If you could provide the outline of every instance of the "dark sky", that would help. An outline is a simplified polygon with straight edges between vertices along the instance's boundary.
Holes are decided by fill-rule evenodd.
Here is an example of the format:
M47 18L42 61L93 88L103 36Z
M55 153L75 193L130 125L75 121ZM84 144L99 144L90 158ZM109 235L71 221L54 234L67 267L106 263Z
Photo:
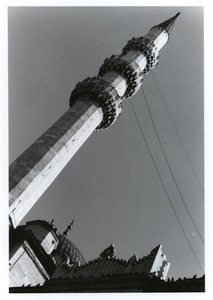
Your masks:
M204 154L203 139L204 130L203 119L204 92L203 73L203 7L171 7L51 7L10 8L8 33L9 59L9 152L11 163L63 114L69 108L68 104L69 96L76 83L89 76L96 76L99 68L105 59L113 54L120 54L122 49L129 39L145 35L151 27L171 17L180 11L181 13L173 29L168 44L161 50L159 63L153 72L179 134L181 142L175 129L151 74L144 77L143 87L161 141L169 163L179 188L196 226L203 237L204 223L204 212L203 195L181 143L182 141L198 178L203 187L203 158ZM73 218L77 221L68 237L77 245L87 261L96 258L103 249L114 243L119 258L127 259L135 254L139 257L146 255L161 242L171 266L168 276L176 278L204 275L187 242L160 181L132 110L129 99L124 104L122 115L114 125L107 130L99 132L94 132L24 219L22 224L29 220L42 219L50 221L54 218L56 226L61 233ZM187 212L167 165L158 140L155 134L142 91L140 90L131 100L171 200L173 206L191 246L203 269L204 255L203 244Z

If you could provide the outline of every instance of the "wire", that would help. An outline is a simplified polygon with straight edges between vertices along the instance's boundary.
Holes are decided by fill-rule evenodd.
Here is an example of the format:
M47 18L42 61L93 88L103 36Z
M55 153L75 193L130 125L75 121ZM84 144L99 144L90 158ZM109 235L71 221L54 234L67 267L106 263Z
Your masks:
M151 72L153 78L162 100L169 115L173 125L179 138L181 144L185 153L189 163L192 169L194 175L197 180L198 183L203 194L204 194L204 190L200 181L194 168L191 160L184 145L177 128L170 112L167 105L165 100L162 94L156 79L153 72Z
M178 185L174 175L172 171L171 167L167 158L162 144L156 127L154 121L151 111L149 107L148 102L145 95L143 87L141 89L143 94L148 111L149 115L150 115L151 121L157 137L159 143L164 156L165 160L170 172L176 187L184 205L185 209L186 209L193 224L196 229L196 230L202 241L204 244L204 241L197 227L189 210L187 206L181 191Z
M168 193L164 184L163 179L162 179L159 171L156 164L152 154L145 136L139 121L132 103L130 99L130 104L131 106L135 117L140 130L143 138L145 142L147 148L152 161L158 176L162 185L166 195L172 208L174 215L175 215L178 222L184 235L189 246L197 262L203 273L204 273L204 271L193 249L186 234L178 216L173 205Z

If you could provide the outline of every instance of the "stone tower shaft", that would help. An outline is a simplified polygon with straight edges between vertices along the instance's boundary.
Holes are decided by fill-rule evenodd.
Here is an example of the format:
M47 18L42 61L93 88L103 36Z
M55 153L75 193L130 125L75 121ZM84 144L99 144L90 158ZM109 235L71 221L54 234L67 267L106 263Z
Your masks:
M179 14L178 14L168 20L151 28L149 32L143 37L137 38L133 37L122 50L121 55L113 55L105 60L96 77L88 78L78 83L72 92L69 100L70 108L62 117L11 164L9 172L10 178L10 191L9 210L10 224L15 228L61 171L94 130L101 130L107 128L113 124L121 114L123 102L135 94L140 88L142 84L144 75L154 69L158 62L159 58L159 52L168 40L170 31Z

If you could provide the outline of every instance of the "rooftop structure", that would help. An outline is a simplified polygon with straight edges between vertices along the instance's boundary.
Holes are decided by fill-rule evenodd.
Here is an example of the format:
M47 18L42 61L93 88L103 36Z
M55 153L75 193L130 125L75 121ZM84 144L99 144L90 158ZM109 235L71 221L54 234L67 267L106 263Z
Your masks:
M39 220L27 222L25 226L19 226L11 231L10 236L10 287L27 286L43 285L47 280L68 278L71 280L82 278L100 278L103 276L116 276L135 275L140 274L144 277L154 276L161 279L165 280L169 269L170 265L167 261L165 254L162 253L162 245L160 244L151 251L150 254L139 259L134 255L127 260L121 259L117 257L114 245L112 244L100 253L99 257L91 261L87 262L86 261L77 247L65 236L59 233L52 223Z

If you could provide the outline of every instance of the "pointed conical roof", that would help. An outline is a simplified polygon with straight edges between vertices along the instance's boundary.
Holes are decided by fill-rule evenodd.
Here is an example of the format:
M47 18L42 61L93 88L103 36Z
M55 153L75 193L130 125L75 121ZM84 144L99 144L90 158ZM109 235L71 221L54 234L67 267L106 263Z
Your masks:
M180 12L178 13L174 16L167 20L163 22L156 26L159 26L166 30L168 33L169 34L174 25L175 22L177 18L180 14Z
M157 246L153 249L152 248L151 254L155 254L156 255L159 249L162 248L162 244L160 244Z

